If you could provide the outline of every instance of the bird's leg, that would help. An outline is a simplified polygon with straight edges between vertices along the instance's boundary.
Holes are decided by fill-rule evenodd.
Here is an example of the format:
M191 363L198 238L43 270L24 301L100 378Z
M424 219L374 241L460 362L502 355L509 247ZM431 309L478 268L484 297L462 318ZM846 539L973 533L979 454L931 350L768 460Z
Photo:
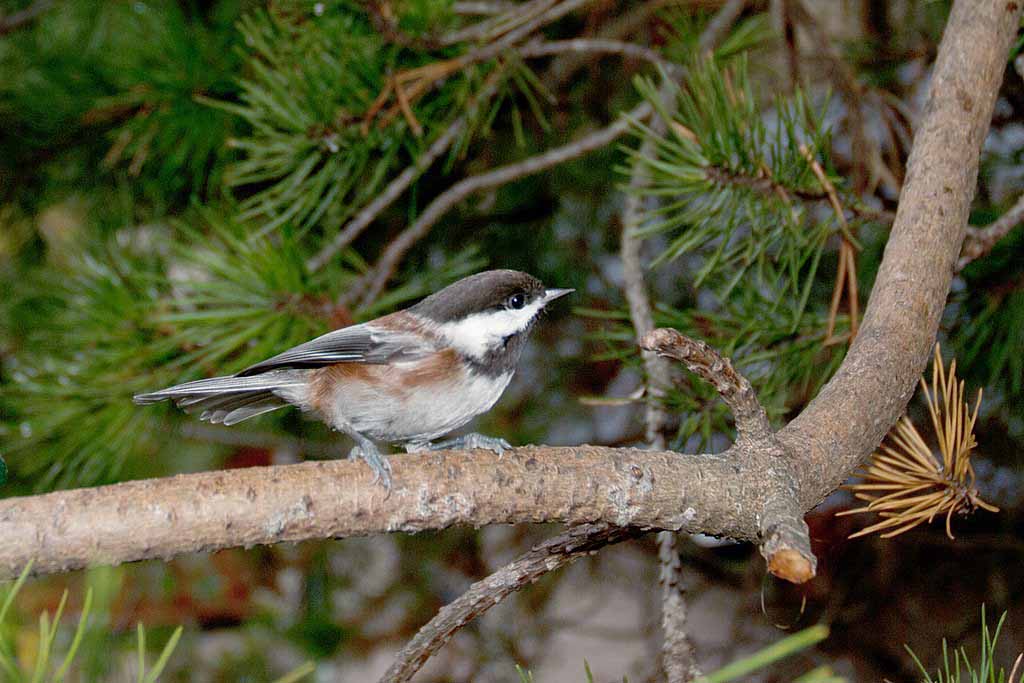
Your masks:
M364 460L374 473L374 483L380 482L389 493L391 488L391 467L389 461L372 441L352 429L345 432L354 439L357 445L349 452L349 459L358 457Z
M492 451L501 457L506 450L512 449L511 444L503 438L497 437L491 437L477 433L472 433L428 445L429 450L466 449L484 449Z

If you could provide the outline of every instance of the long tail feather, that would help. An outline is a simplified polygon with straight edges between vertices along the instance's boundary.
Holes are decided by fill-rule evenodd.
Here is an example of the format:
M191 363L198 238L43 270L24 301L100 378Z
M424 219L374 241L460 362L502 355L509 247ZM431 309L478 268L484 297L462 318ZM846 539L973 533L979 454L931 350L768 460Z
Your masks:
M204 379L169 387L158 391L136 395L133 399L136 404L147 405L170 399L188 413L199 414L200 420L231 425L267 412L290 405L285 396L302 389L306 384L305 373L286 371L247 377L228 376Z
M306 385L305 377L294 372L272 372L247 377L227 376L198 380L166 388L158 391L136 395L132 398L136 404L146 405L169 399L177 399L195 396L255 391L269 391L277 389L297 388Z

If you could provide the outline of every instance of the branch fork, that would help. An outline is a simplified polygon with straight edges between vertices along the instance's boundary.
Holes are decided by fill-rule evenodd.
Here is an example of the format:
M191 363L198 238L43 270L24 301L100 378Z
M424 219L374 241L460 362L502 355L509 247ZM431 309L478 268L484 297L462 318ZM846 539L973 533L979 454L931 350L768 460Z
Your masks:
M761 467L768 473L773 492L764 497L763 508L758 516L760 532L760 549L772 574L794 583L804 583L816 575L816 559L811 550L809 534L799 499L798 479L791 469L787 449L778 441L750 382L738 372L730 361L704 342L690 338L673 329L658 328L644 336L640 344L643 349L680 362L715 388L734 415L737 433L736 456L738 465Z

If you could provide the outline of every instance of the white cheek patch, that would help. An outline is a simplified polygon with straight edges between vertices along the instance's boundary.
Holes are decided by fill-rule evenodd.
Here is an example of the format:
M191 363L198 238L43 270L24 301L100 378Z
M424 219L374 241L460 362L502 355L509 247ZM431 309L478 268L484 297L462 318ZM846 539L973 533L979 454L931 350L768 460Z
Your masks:
M461 320L440 325L439 330L458 351L475 358L481 358L499 345L504 338L525 331L544 305L543 299L538 299L522 309L504 309L474 314Z

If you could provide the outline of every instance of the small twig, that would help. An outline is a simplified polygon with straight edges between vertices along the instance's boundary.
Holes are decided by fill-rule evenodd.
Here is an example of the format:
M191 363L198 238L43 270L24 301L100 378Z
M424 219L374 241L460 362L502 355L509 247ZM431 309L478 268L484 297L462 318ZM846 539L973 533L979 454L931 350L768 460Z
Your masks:
M680 76L682 71L680 66L666 59L658 52L648 47L620 40L578 38L558 41L530 42L518 49L520 56L530 58L569 53L595 53L614 54L646 61L662 68L669 74L673 76Z
M845 339L851 342L857 333L859 324L859 300L856 273L856 259L852 233L834 186L807 145L801 144L799 148L827 195L839 223L842 234L839 255L839 263L829 313L826 338L823 344L827 346L839 342L834 336L835 328L842 291L846 290L850 308L850 333Z
M54 5L53 0L39 0L23 10L9 14L0 18L0 35L5 35L14 31L28 24L50 9Z
M448 150L458 136L464 130L467 123L467 117L463 116L456 119L431 145L425 152L418 157L396 177L387 186L375 199L364 207L334 238L320 249L305 265L310 272L318 271L339 252L356 240L375 218L400 197L405 190L435 161Z
M410 680L432 654L445 645L456 631L500 602L513 592L520 590L537 579L605 546L640 536L643 532L635 527L615 527L604 524L588 524L570 528L561 534L543 542L487 577L473 584L466 592L440 610L399 653L395 661L380 679L381 683L399 683Z
M700 673L687 630L687 604L683 586L683 575L678 534L668 530L658 533L659 561L659 582L661 591L662 665L669 683L687 683L695 679ZM645 166L637 164L633 169L623 213L620 255L623 266L624 290L637 339L642 348L644 340L654 331L653 312L644 279L644 270L641 260L641 242L636 233L642 219L642 201L639 191L648 181ZM644 349L642 355L646 377L645 427L649 447L660 450L666 447L669 416L663 399L672 381L672 369L665 359L652 350ZM731 0L715 16L700 38L700 52L711 52L719 44L743 9L744 0ZM681 68L665 78L658 91L661 108L670 118L677 106L673 77L682 77ZM675 122L660 115L651 124L653 134L660 135ZM640 148L639 157L646 158L654 157L654 136L646 136Z
M499 13L493 14L488 18L456 30L442 37L442 41L446 46L464 42L492 40L536 18L555 4L555 0L528 0L530 1L510 7Z
M427 51L434 50L442 46L436 38L412 36L402 30L388 0L370 0L366 2L368 14L375 29L379 33L388 41L394 44L420 51Z
M695 659L686 631L686 601L682 589L682 574L677 533L662 530L658 535L663 641L662 646L662 666L670 683L684 683L697 675ZM635 235L642 218L642 202L639 192L627 192L623 213L620 253L623 269L623 287L638 343L654 329L653 313L644 279L644 270L641 259L641 240ZM672 369L668 362L652 351L641 350L646 377L645 416L646 438L649 448L662 450L666 447L669 416L664 400L672 379ZM675 106L672 81L666 79L658 91L662 104L671 111ZM647 181L643 166L634 166L629 189L640 189ZM654 152L654 138L646 137L639 150L640 157L650 157ZM666 121L659 116L650 124L657 135L665 131Z
M829 201L829 197L826 191L816 191L787 188L776 181L769 175L750 176L735 172L730 169L718 166L707 166L704 171L710 181L717 183L746 187L766 195L777 194L781 190L787 194L805 201ZM861 220L890 223L896 219L893 212L881 209L873 209L852 201L847 197L846 209L850 211L852 215Z
M704 29L699 39L698 45L700 54L705 55L712 53L725 38L746 6L746 0L728 0L715 14Z
M668 683L687 683L696 679L701 674L687 630L688 609L685 590L683 584L683 572L678 543L680 535L671 531L663 531L658 534L659 575L662 607L661 624L663 633L662 662Z
M648 0L647 2L635 3L623 14L606 22L598 29L593 37L599 39L621 39L638 32L650 23L650 18L655 11L664 4L664 0ZM569 52L553 61L544 77L544 82L554 88L562 85L584 64L583 53L573 53ZM641 36L642 43L645 36Z
M828 75L840 93L846 105L850 124L851 144L855 174L853 185L855 192L862 193L872 184L871 177L874 166L872 162L880 157L877 146L867 132L867 125L862 106L864 89L858 81L854 72L838 52L830 39L815 17L803 4L800 0L786 0L791 19L803 25L812 39L816 44L818 53L826 59L831 66Z
M368 204L327 244L323 246L317 254L307 261L306 266L311 273L317 271L339 252L356 240L369 225L386 209L431 165L450 148L483 103L488 101L497 89L500 81L500 73L494 72L474 96L466 113L459 117L433 142L429 148L398 175L388 185L373 201Z
M644 269L641 257L641 240L635 235L642 220L643 208L640 193L636 191L643 187L647 181L643 165L638 165L634 168L630 181L630 190L626 195L622 217L622 229L620 253L623 269L623 288L638 343L654 329L653 313L644 279ZM647 443L651 448L664 449L667 441L666 432L669 419L664 403L664 396L672 381L672 370L669 363L652 351L644 350L642 356L647 382L645 419ZM662 104L672 110L675 106L671 81L666 80L659 91ZM639 157L651 157L654 153L654 137L646 137L639 150ZM658 116L651 124L653 132L660 134L665 130L666 122Z
M734 415L737 433L737 445L747 445L772 441L773 434L766 412L759 402L752 386L746 378L736 371L729 359L723 356L704 342L690 338L673 329L659 328L646 335L641 342L642 348L683 363L688 370L702 378L713 386Z
M506 12L518 6L517 3L499 0L491 1L457 1L453 3L452 9L455 14L464 15L474 15L487 16L499 14Z
M433 200L414 223L401 233L387 247L371 271L346 293L343 303L351 304L355 297L361 296L361 303L365 306L374 300L383 290L402 258L456 204L468 196L481 190L500 186L521 178L543 171L606 146L626 132L631 124L629 120L642 120L651 114L650 104L643 103L615 122L568 144L518 162L497 168L485 173L465 178L454 185Z
M811 550L809 532L798 501L799 487L791 469L785 465L794 456L784 448L772 431L766 414L748 380L736 371L729 360L703 342L688 337L673 329L659 328L646 335L641 342L641 347L681 362L691 371L713 386L733 413L737 432L737 453L760 452L771 461L777 463L774 474L784 481L780 490L768 497L759 519L762 555L766 558L770 573L795 583L803 583L814 577L816 570L816 559Z
M482 49L484 54L491 50L494 57L505 49L520 42L535 31L540 28L555 21L588 3L591 0L564 0L553 4L548 0L541 0L537 5L547 9L527 21L520 22L516 21L519 25L506 33L498 40L490 46ZM514 11L522 16L522 7ZM524 16L532 16L530 13ZM530 5L535 3L526 3Z
M975 259L985 256L993 249L997 242L1010 233L1013 229L1024 221L1024 195L1022 195L1013 206L998 219L984 228L967 227L965 242L956 267L957 273Z

